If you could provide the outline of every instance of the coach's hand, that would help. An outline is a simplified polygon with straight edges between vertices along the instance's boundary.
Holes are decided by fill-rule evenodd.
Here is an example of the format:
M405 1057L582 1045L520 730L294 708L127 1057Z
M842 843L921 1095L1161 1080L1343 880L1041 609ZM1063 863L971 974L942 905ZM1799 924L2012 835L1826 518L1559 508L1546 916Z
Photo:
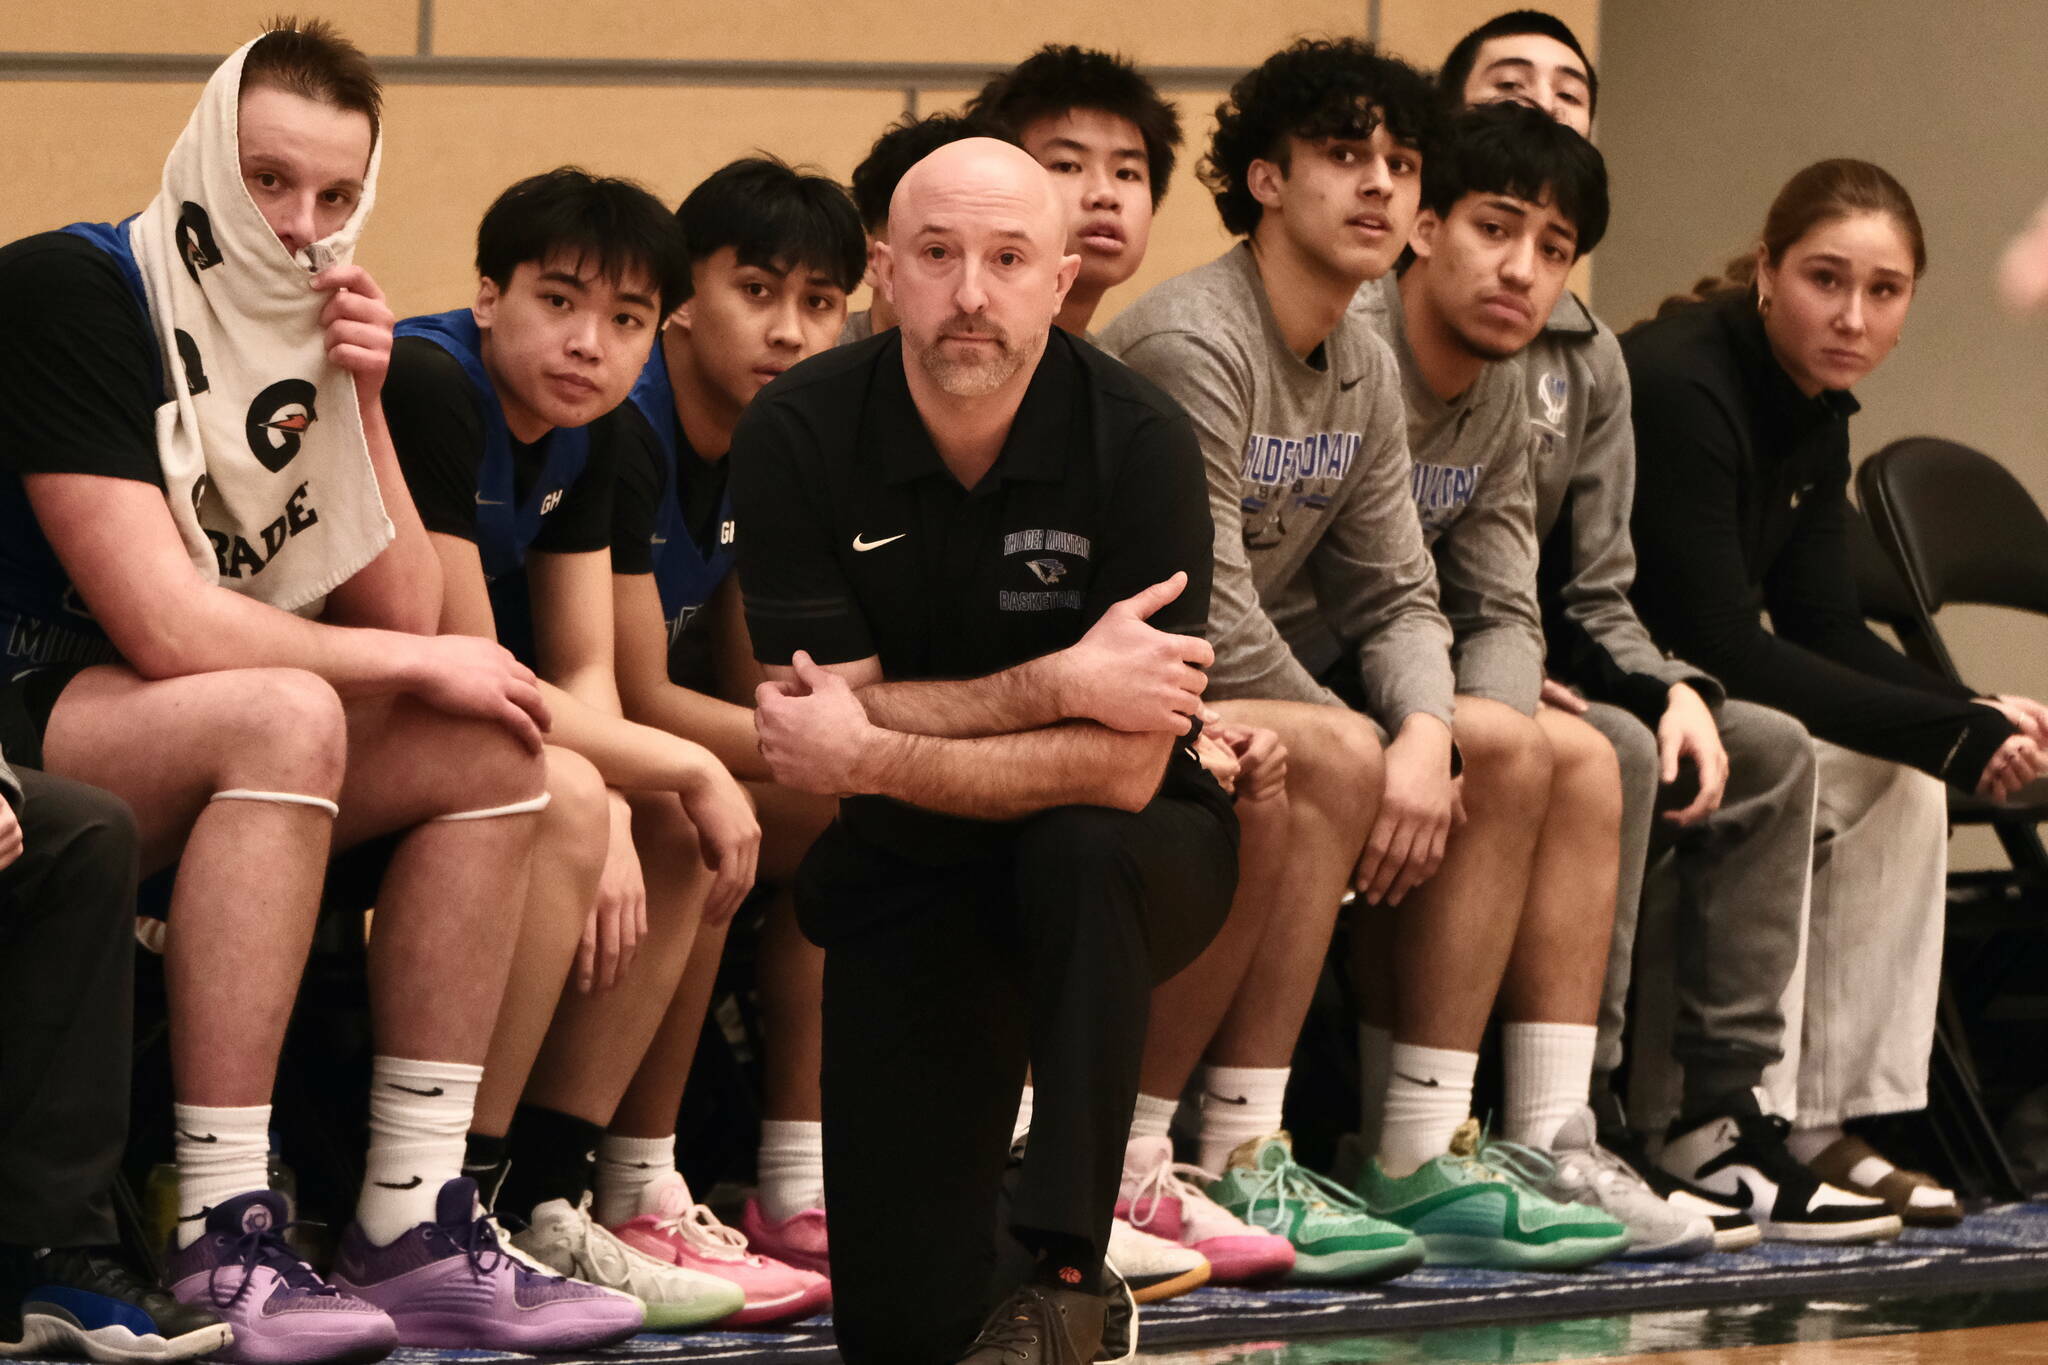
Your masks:
M1237 755L1239 770L1235 794L1240 801L1263 802L1283 797L1286 792L1287 751L1277 732L1271 729L1218 719L1213 722L1205 720L1205 734L1212 733Z
M700 856L715 878L703 908L703 922L712 926L726 924L752 889L757 877L761 832L757 812L746 790L723 765L712 758L704 764L698 779L677 790L685 811L696 829Z
M610 834L596 902L587 920L576 961L576 985L582 993L611 988L622 977L647 932L646 896L644 878L631 833L632 812L625 798L616 791L608 793Z
M1689 755L1694 761L1700 787L1694 800L1683 809L1666 812L1663 818L1682 827L1691 826L1719 809L1729 775L1729 761L1711 711L1695 689L1681 682L1669 688L1667 707L1657 728L1661 782L1667 785L1677 781L1681 759Z
M395 317L376 282L361 266L333 266L313 277L313 289L332 293L320 316L329 361L354 376L360 406L367 407L378 403L391 357Z
M410 691L430 705L448 713L496 722L511 730L535 755L541 753L551 718L534 673L495 641L457 634L410 638L419 655L410 670Z
M1214 663L1213 649L1199 637L1162 631L1147 624L1147 618L1177 598L1187 585L1186 572L1177 572L1170 578L1111 606L1078 642L1053 657L1058 666L1055 684L1061 712L1070 718L1092 720L1119 731L1187 734L1208 680L1202 670Z
M1451 730L1434 716L1410 715L1385 753L1385 782L1377 815L1354 875L1354 890L1372 904L1399 905L1407 893L1435 873L1442 861L1450 831L1464 819L1457 786L1450 773Z
M25 848L24 836L18 819L11 805L0 799L0 870L18 860Z
M776 780L783 785L822 795L841 796L860 794L859 775L875 730L861 703L843 677L815 664L807 652L799 651L792 658L795 678L764 683L757 689L756 726L760 749Z

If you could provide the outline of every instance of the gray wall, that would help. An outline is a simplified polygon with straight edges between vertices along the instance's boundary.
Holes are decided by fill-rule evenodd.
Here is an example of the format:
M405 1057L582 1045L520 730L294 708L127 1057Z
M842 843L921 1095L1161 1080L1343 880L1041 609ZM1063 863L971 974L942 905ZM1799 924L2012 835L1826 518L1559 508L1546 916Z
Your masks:
M1595 257L1595 303L1618 330L1754 241L1769 201L1790 173L1825 156L1856 156L1884 165L1913 193L1928 238L1930 265L1894 356L1857 390L1864 409L1851 427L1857 459L1902 436L1933 433L1971 443L2003 460L2048 505L2048 320L2012 321L1994 303L1990 280L2004 243L2048 192L2048 2L2021 0L1607 0L1603 6L1598 135L1616 192L1613 227ZM2048 625L1965 608L1950 626L1966 674L1978 687L2048 696Z

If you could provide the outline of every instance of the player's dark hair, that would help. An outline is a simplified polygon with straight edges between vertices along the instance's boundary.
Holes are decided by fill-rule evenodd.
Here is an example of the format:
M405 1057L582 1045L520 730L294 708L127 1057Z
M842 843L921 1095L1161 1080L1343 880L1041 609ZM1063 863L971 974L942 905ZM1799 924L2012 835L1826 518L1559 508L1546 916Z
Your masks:
M478 229L476 266L479 274L504 288L519 265L569 254L617 287L629 274L644 274L658 289L664 318L687 296L690 274L682 232L673 213L641 185L626 179L594 176L577 167L566 166L521 180L501 193L486 212Z
M824 275L848 293L859 285L865 269L866 246L857 212L844 187L820 174L792 167L769 155L738 159L717 170L691 190L676 211L691 265L729 246L741 265L776 271L803 266ZM686 282L683 298L689 298L694 286Z
M1183 135L1177 110L1130 61L1118 55L1068 44L1047 44L1015 67L991 78L966 106L966 114L999 124L1020 140L1024 129L1040 120L1080 109L1101 112L1129 121L1140 133L1147 161L1151 200L1156 210L1167 191Z
M1602 155L1584 137L1540 111L1518 102L1503 102L1474 107L1454 118L1422 162L1420 206L1444 218L1469 193L1495 193L1530 202L1550 200L1576 230L1578 256L1590 254L1604 235L1609 217L1607 178Z
M240 89L270 87L368 117L374 134L381 126L381 86L366 55L325 20L281 16L270 21L244 60Z
M1529 35L1551 38L1572 50L1579 58L1586 75L1588 116L1597 108L1598 81L1597 70L1571 28L1551 14L1535 9L1520 9L1501 14L1469 32L1452 49L1437 74L1438 90L1451 109L1458 109L1464 102L1464 92L1481 46L1493 38Z
M1242 236L1253 232L1263 213L1248 184L1249 167L1254 160L1268 160L1288 170L1289 139L1367 138L1383 124L1396 142L1419 150L1427 166L1429 147L1441 118L1435 93L1426 76L1405 62L1383 54L1362 39L1346 38L1331 40L1300 39L1239 79L1216 112L1217 127L1198 174L1214 198L1226 229Z
M1015 144L1015 135L1003 127L981 119L941 113L922 117L907 115L890 125L876 140L865 159L854 170L851 181L852 196L863 226L871 236L886 228L891 200L898 185L910 168L939 148L972 137L991 137Z

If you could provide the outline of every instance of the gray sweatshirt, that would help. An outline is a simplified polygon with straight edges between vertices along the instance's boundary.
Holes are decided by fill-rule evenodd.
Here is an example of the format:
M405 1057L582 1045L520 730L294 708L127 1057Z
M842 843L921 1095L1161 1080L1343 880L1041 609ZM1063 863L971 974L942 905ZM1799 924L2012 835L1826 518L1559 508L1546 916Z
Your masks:
M1191 415L1207 464L1216 558L1207 635L1217 653L1208 695L1342 704L1311 668L1334 661L1333 640L1355 649L1370 713L1392 734L1416 712L1449 722L1453 693L1449 627L1438 608L1435 575L1410 499L1410 473L1398 376L1388 349L1354 312L1324 341L1318 366L1293 355L1278 330L1249 246L1240 243L1222 257L1153 288L1104 329L1101 346L1168 391Z
M1523 354L1533 446L1532 457L1540 554L1539 589L1550 674L1593 699L1627 707L1653 728L1665 709L1671 684L1687 682L1713 704L1725 695L1716 679L1658 649L1627 598L1637 570L1630 529L1636 475L1629 379L1617 338L1569 290L1559 300L1544 330Z
M1351 312L1373 324L1397 358L1405 402L1415 508L1434 555L1444 612L1454 631L1453 659L1458 693L1496 700L1532 715L1539 702L1545 651L1536 594L1537 548L1529 453L1532 437L1523 398L1523 372L1519 358L1487 364L1468 390L1447 403L1430 390L1408 342L1398 283L1391 274L1361 290Z

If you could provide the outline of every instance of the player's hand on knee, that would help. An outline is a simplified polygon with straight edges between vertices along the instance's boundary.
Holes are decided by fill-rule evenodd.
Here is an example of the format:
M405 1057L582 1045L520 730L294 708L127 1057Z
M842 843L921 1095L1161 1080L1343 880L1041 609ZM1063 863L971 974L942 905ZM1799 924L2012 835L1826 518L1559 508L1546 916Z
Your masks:
M1657 728L1661 781L1667 785L1678 780L1681 758L1691 756L1698 774L1699 790L1693 801L1681 810L1667 812L1665 818L1681 827L1693 825L1719 809L1729 774L1729 761L1713 716L1703 699L1691 686L1679 682L1669 689L1669 701Z
M1236 793L1241 772L1241 764L1237 752L1220 736L1207 728L1197 737L1194 747L1198 761L1226 792Z
M321 315L328 359L355 378L359 404L367 407L377 403L390 362L395 316L373 278L360 265L332 266L313 277L313 287L331 295Z
M610 989L622 979L646 934L646 894L643 873L631 833L632 811L624 798L615 792L608 795L611 819L606 857L593 910L587 922L577 961L577 986L583 993Z
M1061 710L1072 718L1093 720L1119 731L1185 734L1190 728L1190 717L1198 713L1208 676L1202 671L1214 662L1213 648L1199 637L1163 631L1148 624L1146 619L1181 595L1187 575L1179 571L1170 578L1111 606L1078 642L1056 656L1062 666L1058 685Z
M1398 905L1414 887L1429 879L1440 866L1454 821L1462 815L1460 783L1450 775L1450 730L1439 721L1427 716L1411 716L1386 751L1385 778L1378 811L1354 877L1354 889L1371 904Z
M0 801L0 870L9 866L18 859L25 849L24 836L18 819L12 807L4 801Z
M532 753L540 754L551 718L534 673L496 642L472 636L445 635L419 638L422 656L414 692L426 703L451 714L495 722L512 731Z
M1237 795L1241 801L1262 801L1271 800L1284 795L1287 767L1287 750L1278 733L1269 728L1220 722L1213 728L1217 736L1232 748L1239 761Z
M857 794L871 743L877 733L860 701L843 677L814 663L806 652L797 650L792 660L795 678L763 683L756 691L755 723L759 747L778 783L800 790L830 796Z
M757 875L761 832L756 809L745 788L722 766L713 762L692 790L679 793L686 813L696 827L701 858L714 877L702 913L705 924L722 925L729 920L754 886Z
M1573 716L1585 716L1590 705L1567 685L1546 676L1541 683L1540 701Z

